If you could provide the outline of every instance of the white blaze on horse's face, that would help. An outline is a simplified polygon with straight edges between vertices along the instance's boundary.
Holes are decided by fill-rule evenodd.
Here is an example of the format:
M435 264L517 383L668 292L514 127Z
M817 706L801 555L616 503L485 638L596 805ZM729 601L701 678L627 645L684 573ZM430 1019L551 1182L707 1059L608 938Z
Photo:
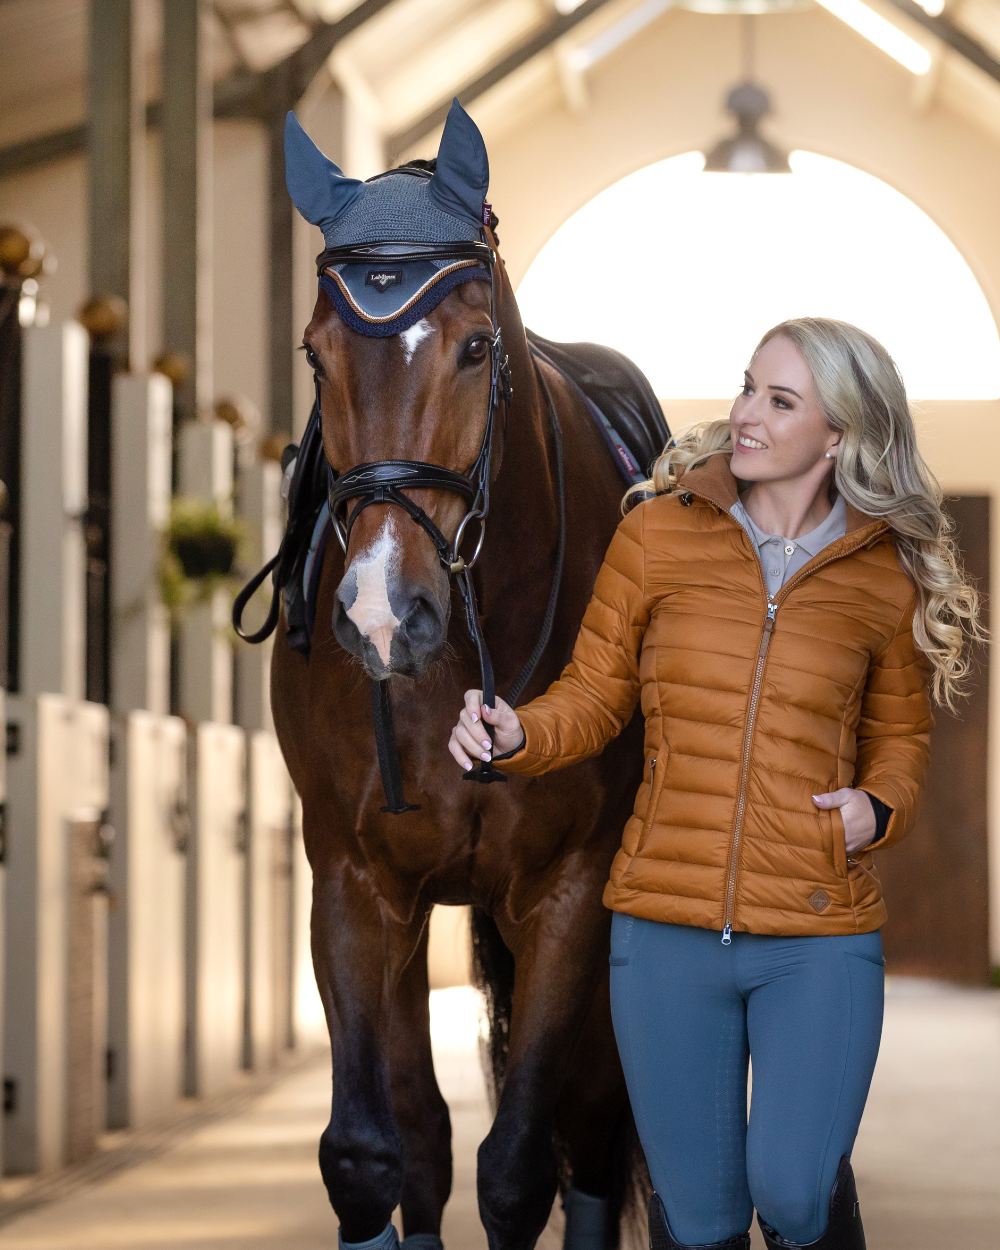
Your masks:
M353 561L352 568L356 576L357 594L346 614L362 636L371 642L387 669L390 665L390 647L394 634L400 623L393 610L389 598L389 582L397 562L392 515L386 517L384 524L370 547Z
M406 330L401 332L399 336L402 342L405 359L405 363L409 365L417 347L423 339L433 333L434 327L425 319L421 319Z

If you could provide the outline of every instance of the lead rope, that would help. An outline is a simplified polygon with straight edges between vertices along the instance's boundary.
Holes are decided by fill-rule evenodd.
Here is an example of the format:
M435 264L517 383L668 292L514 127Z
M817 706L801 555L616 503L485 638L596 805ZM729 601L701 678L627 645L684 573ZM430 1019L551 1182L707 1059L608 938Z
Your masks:
M558 538L555 565L541 630L532 652L513 685L506 701L513 707L530 681L551 638L564 564L566 541L565 505L565 467L561 428L550 389L533 354L532 363L544 395L555 448L558 508ZM420 805L409 803L403 796L401 774L392 718L392 710L387 681L372 683L376 745L386 803L381 810L394 815L420 809ZM484 704L495 707L494 670L479 622L478 607L470 569L466 565L455 576L462 597L468 631L476 648L480 666ZM489 784L495 781L507 782L508 778L488 761L479 760L473 768L463 773L463 780ZM494 741L494 727L484 722L490 740Z

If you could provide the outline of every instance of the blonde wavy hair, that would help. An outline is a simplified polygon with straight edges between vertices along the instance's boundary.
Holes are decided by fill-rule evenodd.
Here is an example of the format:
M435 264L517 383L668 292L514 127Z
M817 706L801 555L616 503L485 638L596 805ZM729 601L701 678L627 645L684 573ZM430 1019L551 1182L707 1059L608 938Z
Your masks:
M886 518L894 531L900 562L916 585L919 599L913 628L915 642L932 662L932 700L955 713L958 700L971 692L962 684L972 668L968 641L987 642L990 634L981 623L982 595L965 575L953 536L954 522L942 508L943 491L918 450L915 429L900 371L886 349L870 335L850 323L824 318L797 318L784 321L765 332L753 354L778 334L794 342L809 366L822 409L831 428L842 432L832 476L837 489L851 505L875 518ZM699 422L670 440L654 464L651 478L630 488L622 501L623 511L632 505L635 495L673 491L685 470L718 454L733 454L729 417Z

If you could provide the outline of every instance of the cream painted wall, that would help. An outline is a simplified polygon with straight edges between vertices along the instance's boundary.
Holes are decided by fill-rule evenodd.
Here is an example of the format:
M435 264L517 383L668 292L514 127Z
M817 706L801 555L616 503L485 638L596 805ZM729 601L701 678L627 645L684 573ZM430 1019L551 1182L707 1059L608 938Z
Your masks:
M731 119L723 111L724 95L741 75L737 25L714 17L675 9L593 68L586 76L587 109L572 113L554 93L531 112L531 124L508 128L490 110L488 100L471 109L484 128L490 153L492 199L499 215L503 251L515 284L547 238L570 213L620 177L652 162L705 146L731 130ZM1000 320L1000 235L995 225L1000 207L1000 165L996 141L940 108L921 112L914 104L914 77L818 7L757 19L757 76L769 90L775 111L764 123L767 136L789 147L806 148L850 163L888 182L917 203L947 232L969 261ZM651 206L649 243L670 226L669 204Z

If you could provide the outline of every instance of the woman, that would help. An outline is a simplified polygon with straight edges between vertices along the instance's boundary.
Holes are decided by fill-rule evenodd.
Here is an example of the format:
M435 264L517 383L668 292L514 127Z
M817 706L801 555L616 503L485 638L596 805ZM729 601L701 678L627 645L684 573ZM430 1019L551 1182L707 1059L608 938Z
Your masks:
M499 699L491 710L472 689L449 740L451 755L467 770L477 754L509 772L538 774L597 754L627 724L639 699L645 716L645 772L602 898L612 911L610 964L613 1022L629 1093L651 1176L650 1234L653 1250L687 1247L747 1248L754 1207L768 1247L863 1250L865 1244L850 1159L875 1064L882 1028L884 965L880 930L887 914L873 853L898 843L912 826L927 763L933 699L953 710L968 666L967 635L984 640L977 591L963 577L935 480L920 455L901 377L886 350L865 332L841 321L806 317L783 322L763 336L728 419L705 422L670 442L612 538L568 666L546 692L516 711ZM753 1059L753 1097L747 1123L747 1069Z

